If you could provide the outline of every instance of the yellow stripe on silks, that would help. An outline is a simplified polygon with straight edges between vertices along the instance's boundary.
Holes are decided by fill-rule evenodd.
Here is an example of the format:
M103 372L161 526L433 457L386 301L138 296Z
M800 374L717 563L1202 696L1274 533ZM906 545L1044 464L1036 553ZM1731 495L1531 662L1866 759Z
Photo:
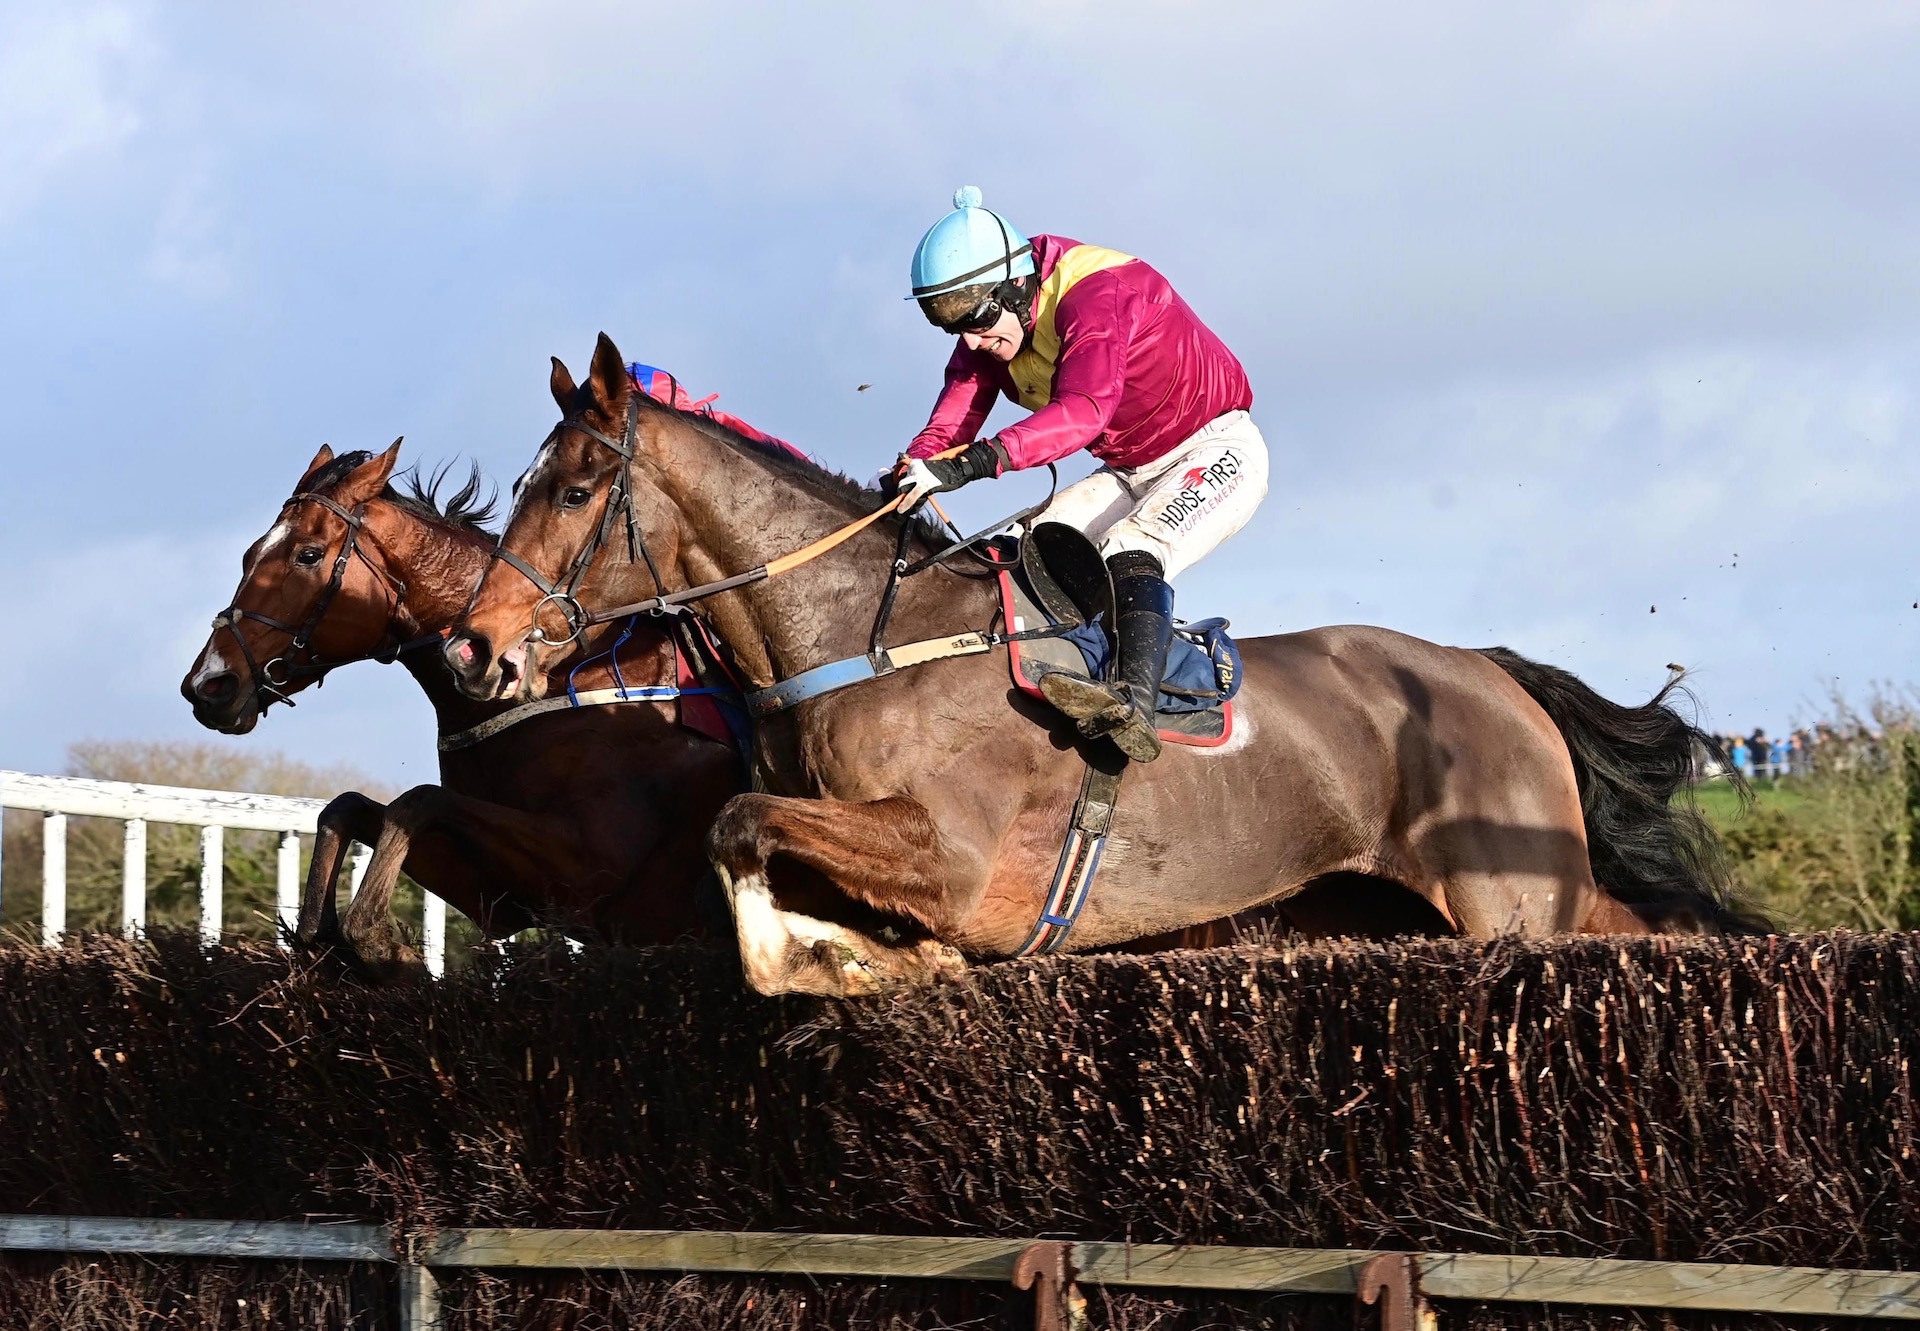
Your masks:
M1019 403L1032 412L1050 404L1061 339L1056 329L1056 312L1065 295L1084 277L1135 261L1134 256L1100 246L1081 244L1066 251L1037 290L1033 309L1033 323L1023 346L1008 367Z

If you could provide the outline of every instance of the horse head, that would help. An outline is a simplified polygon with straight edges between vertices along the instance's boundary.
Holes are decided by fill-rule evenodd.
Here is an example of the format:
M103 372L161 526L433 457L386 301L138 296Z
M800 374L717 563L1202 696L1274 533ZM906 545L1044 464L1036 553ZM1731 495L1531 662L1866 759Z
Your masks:
M562 416L514 487L512 512L492 562L475 590L462 624L445 645L446 659L466 694L477 699L538 698L545 690L548 670L590 632L588 603L604 604L612 587L637 566L654 594L665 589L657 579L679 572L681 526L677 507L656 484L662 465L654 451L664 409L643 407L616 345L601 333L585 384L578 384L561 360L553 358L549 387Z
M181 690L201 725L230 734L247 734L272 702L287 701L338 665L377 655L403 633L405 583L394 572L395 524L404 519L395 506L381 502L401 448L399 439L383 453L355 452L336 457L329 446L320 448L269 529L243 554L241 581L228 607L215 617L209 638L183 680Z

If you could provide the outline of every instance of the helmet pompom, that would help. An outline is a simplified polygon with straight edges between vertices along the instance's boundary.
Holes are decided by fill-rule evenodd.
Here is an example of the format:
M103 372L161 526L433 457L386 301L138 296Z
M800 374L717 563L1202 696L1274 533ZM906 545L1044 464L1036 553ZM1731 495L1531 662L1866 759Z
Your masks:
M952 192L953 207L926 231L915 250L911 272L912 299L921 299L971 285L988 287L1036 272L1031 242L1004 218L982 205L983 191L976 185L964 185Z

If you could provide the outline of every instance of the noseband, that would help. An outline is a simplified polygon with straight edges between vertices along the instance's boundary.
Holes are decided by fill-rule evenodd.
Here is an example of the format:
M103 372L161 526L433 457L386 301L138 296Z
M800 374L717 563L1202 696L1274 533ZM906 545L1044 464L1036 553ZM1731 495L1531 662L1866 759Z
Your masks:
M576 430L615 453L622 461L621 473L609 484L600 519L592 539L579 550L563 577L551 582L518 555L505 547L505 532L496 543L489 559L504 562L528 580L542 595L533 607L528 642L557 646L573 643L596 619L577 600L578 589L594 560L610 538L617 523L624 523L630 562L644 562L660 594L665 591L660 572L640 532L633 501L630 472L634 460L638 418L638 395L629 395L623 434L618 441L575 416L561 420L541 447L554 443L562 429ZM551 639L540 625L539 615L548 604L557 607L567 623L567 636Z
M322 681L328 672L357 658L326 662L311 649L311 640L343 586L347 569L352 559L358 557L388 590L390 601L388 624L392 623L404 600L406 586L379 566L358 546L364 525L365 503L349 510L326 496L311 492L294 494L282 507L282 517L303 503L315 503L341 518L348 532L332 567L330 578L304 622L297 626L234 603L214 617L212 629L229 631L252 675L256 708L263 713L272 702L296 705L287 690L304 677ZM290 637L289 651L259 664L237 626L244 620L254 621ZM403 652L429 641L438 641L438 634L402 643L388 629L391 645L383 644L370 654L371 659L389 663ZM290 653L303 653L302 659L294 660Z

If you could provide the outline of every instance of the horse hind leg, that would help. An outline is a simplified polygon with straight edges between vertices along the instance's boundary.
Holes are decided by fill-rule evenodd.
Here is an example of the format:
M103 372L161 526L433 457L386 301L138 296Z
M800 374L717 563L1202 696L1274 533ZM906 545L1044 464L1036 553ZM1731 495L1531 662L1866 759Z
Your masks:
M789 908L777 900L768 861L776 854L786 855L799 870L809 871L856 912L884 909L867 894L851 889L845 874L859 885L890 869L897 880L903 866L923 861L929 852L927 839L884 835L885 817L871 806L757 795L738 796L723 810L709 836L709 854L731 905L746 979L751 987L765 995L799 992L830 996L855 996L895 987L919 986L962 974L967 966L957 949L930 937L895 942L888 926L862 930ZM819 807L831 803L834 818L822 819Z
M750 987L766 997L798 992L830 997L863 996L891 988L919 986L964 972L966 964L955 949L930 939L908 944L889 943L849 927L779 907L764 868L736 878L723 863L714 865L732 910L745 977Z
M584 882L592 875L571 828L562 822L472 798L438 786L424 785L409 789L385 807L362 888L340 922L340 931L351 960L362 973L380 981L400 981L424 974L424 961L404 936L391 907L403 868L426 891L440 897L473 921L487 937L499 937L539 922L524 902L543 899L557 907L555 882Z

